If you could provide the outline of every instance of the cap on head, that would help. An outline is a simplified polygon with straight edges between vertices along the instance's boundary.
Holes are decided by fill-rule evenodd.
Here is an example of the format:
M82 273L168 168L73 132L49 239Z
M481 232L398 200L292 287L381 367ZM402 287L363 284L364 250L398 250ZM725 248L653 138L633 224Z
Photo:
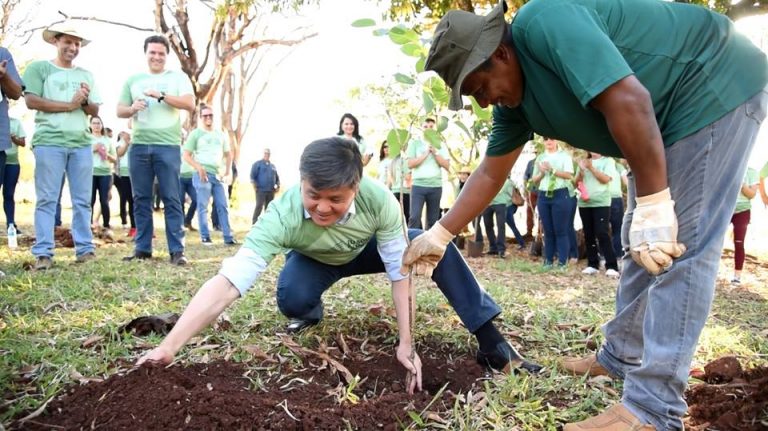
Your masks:
M460 167L458 173L462 173L471 174L471 169L470 167L465 165L465 166Z
M440 21L435 31L432 44L425 65L425 70L433 70L444 80L447 86L451 88L450 109L457 110L463 107L461 96L461 86L465 78L487 60L500 45L504 32L504 28L507 24L504 17L507 7L505 0L500 0L499 4L486 16L480 16L469 12L456 10L448 12Z
M51 26L44 30L42 34L43 40L51 44L56 44L56 38L61 34L72 36L81 39L81 47L84 47L91 42L83 36L82 33L78 32L70 22L64 22L51 25Z

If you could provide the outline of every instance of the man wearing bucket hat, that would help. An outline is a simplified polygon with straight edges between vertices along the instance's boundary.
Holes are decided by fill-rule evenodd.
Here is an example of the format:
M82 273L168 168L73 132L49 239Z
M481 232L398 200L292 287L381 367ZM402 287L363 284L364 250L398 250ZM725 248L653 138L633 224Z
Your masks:
M760 123L766 115L768 68L765 55L735 30L728 18L697 6L650 0L533 0L521 8L511 24L505 23L503 1L485 17L461 11L448 12L437 27L425 68L436 71L452 90L450 108L462 108L461 94L473 96L481 106L495 105L493 126L486 155L453 208L431 230L415 240L404 257L404 269L421 266L440 255L447 241L490 202L533 133L551 136L587 150L627 159L630 166L629 200L621 242L633 259L626 257L617 297L615 318L604 326L605 342L596 356L561 362L564 369L577 374L609 374L625 380L622 401L594 418L565 426L565 430L623 430L680 429L687 406L682 398L693 353L712 303L721 245Z
M52 267L54 251L54 220L60 187L65 173L68 179L73 210L72 230L77 262L84 262L95 258L90 225L91 208L90 204L93 167L88 115L98 115L101 99L91 72L73 64L81 48L90 42L70 23L60 23L47 28L43 33L43 39L57 48L57 56L52 60L35 61L26 68L24 75L26 104L29 109L36 110L34 134L32 140L33 152L35 156L35 189L37 198L34 218L36 242L31 250L36 259L34 269L44 270Z

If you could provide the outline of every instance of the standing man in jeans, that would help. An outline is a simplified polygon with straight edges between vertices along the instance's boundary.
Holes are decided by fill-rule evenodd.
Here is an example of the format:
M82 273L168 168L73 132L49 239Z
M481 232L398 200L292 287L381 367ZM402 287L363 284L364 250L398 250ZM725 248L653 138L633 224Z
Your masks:
M36 242L31 250L36 259L34 266L36 270L48 270L53 264L54 246L54 218L64 175L68 178L73 209L72 230L77 262L84 262L95 258L91 227L91 198L93 165L88 116L98 115L101 100L92 73L73 64L81 48L90 42L68 24L59 24L50 27L43 32L43 39L57 48L57 57L51 61L47 60L32 62L25 71L24 80L26 85L25 100L28 109L36 110L35 127L32 143L35 160L35 181L36 201L34 222Z
M137 225L134 253L123 260L148 259L152 256L153 221L152 207L153 181L157 178L164 207L166 235L171 264L185 266L188 262L184 254L184 239L182 207L180 200L179 181L181 158L179 147L181 143L181 124L180 111L185 110L191 113L196 109L192 86L187 76L181 72L164 69L169 51L169 42L164 36L149 36L143 44L149 70L132 76L124 84L118 103L117 114L119 118L133 118L133 139L129 151L130 174L133 188L135 217Z
M438 149L433 146L425 138L411 140L408 145L406 156L408 166L411 170L412 180L409 228L422 229L422 215L425 204L427 215L427 230L440 218L440 202L442 195L442 176L441 167L447 171L449 167L448 152L444 146ZM435 120L431 118L426 118L422 126L423 130L434 129L436 125Z
M270 149L266 148L263 154L263 159L256 162L252 165L250 176L256 195L256 205L251 222L255 224L260 214L274 198L275 192L279 190L280 186L279 176L274 165L270 161Z
M212 245L208 225L208 203L213 196L213 207L218 216L224 239L225 245L237 245L232 235L228 217L228 203L223 184L228 183L231 178L232 155L227 136L222 132L213 128L213 110L207 106L203 106L200 110L201 126L191 132L184 146L184 160L195 169L192 179L197 195L197 204L198 222L201 241L204 245ZM223 159L225 163L225 172L221 180L218 178L219 169Z

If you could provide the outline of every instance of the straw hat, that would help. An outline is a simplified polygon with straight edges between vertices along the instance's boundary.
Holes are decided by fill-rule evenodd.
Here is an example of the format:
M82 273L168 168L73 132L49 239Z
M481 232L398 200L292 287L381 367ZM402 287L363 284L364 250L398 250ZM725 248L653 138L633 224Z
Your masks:
M42 36L45 41L51 44L55 44L57 35L63 34L75 37L81 39L81 47L84 47L91 42L74 28L72 24L68 22L54 24L43 31Z

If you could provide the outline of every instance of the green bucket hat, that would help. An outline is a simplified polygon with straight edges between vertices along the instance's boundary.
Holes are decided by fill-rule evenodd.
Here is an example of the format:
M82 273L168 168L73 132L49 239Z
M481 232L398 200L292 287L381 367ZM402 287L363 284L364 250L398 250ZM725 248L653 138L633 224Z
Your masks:
M500 44L504 33L504 28L507 24L504 17L507 7L505 0L500 0L499 4L486 16L480 16L469 12L457 10L449 11L440 21L435 31L432 44L425 65L425 70L433 70L444 80L447 86L451 88L451 95L449 105L450 110L457 110L463 107L461 95L461 86L466 76L476 69L491 56Z

